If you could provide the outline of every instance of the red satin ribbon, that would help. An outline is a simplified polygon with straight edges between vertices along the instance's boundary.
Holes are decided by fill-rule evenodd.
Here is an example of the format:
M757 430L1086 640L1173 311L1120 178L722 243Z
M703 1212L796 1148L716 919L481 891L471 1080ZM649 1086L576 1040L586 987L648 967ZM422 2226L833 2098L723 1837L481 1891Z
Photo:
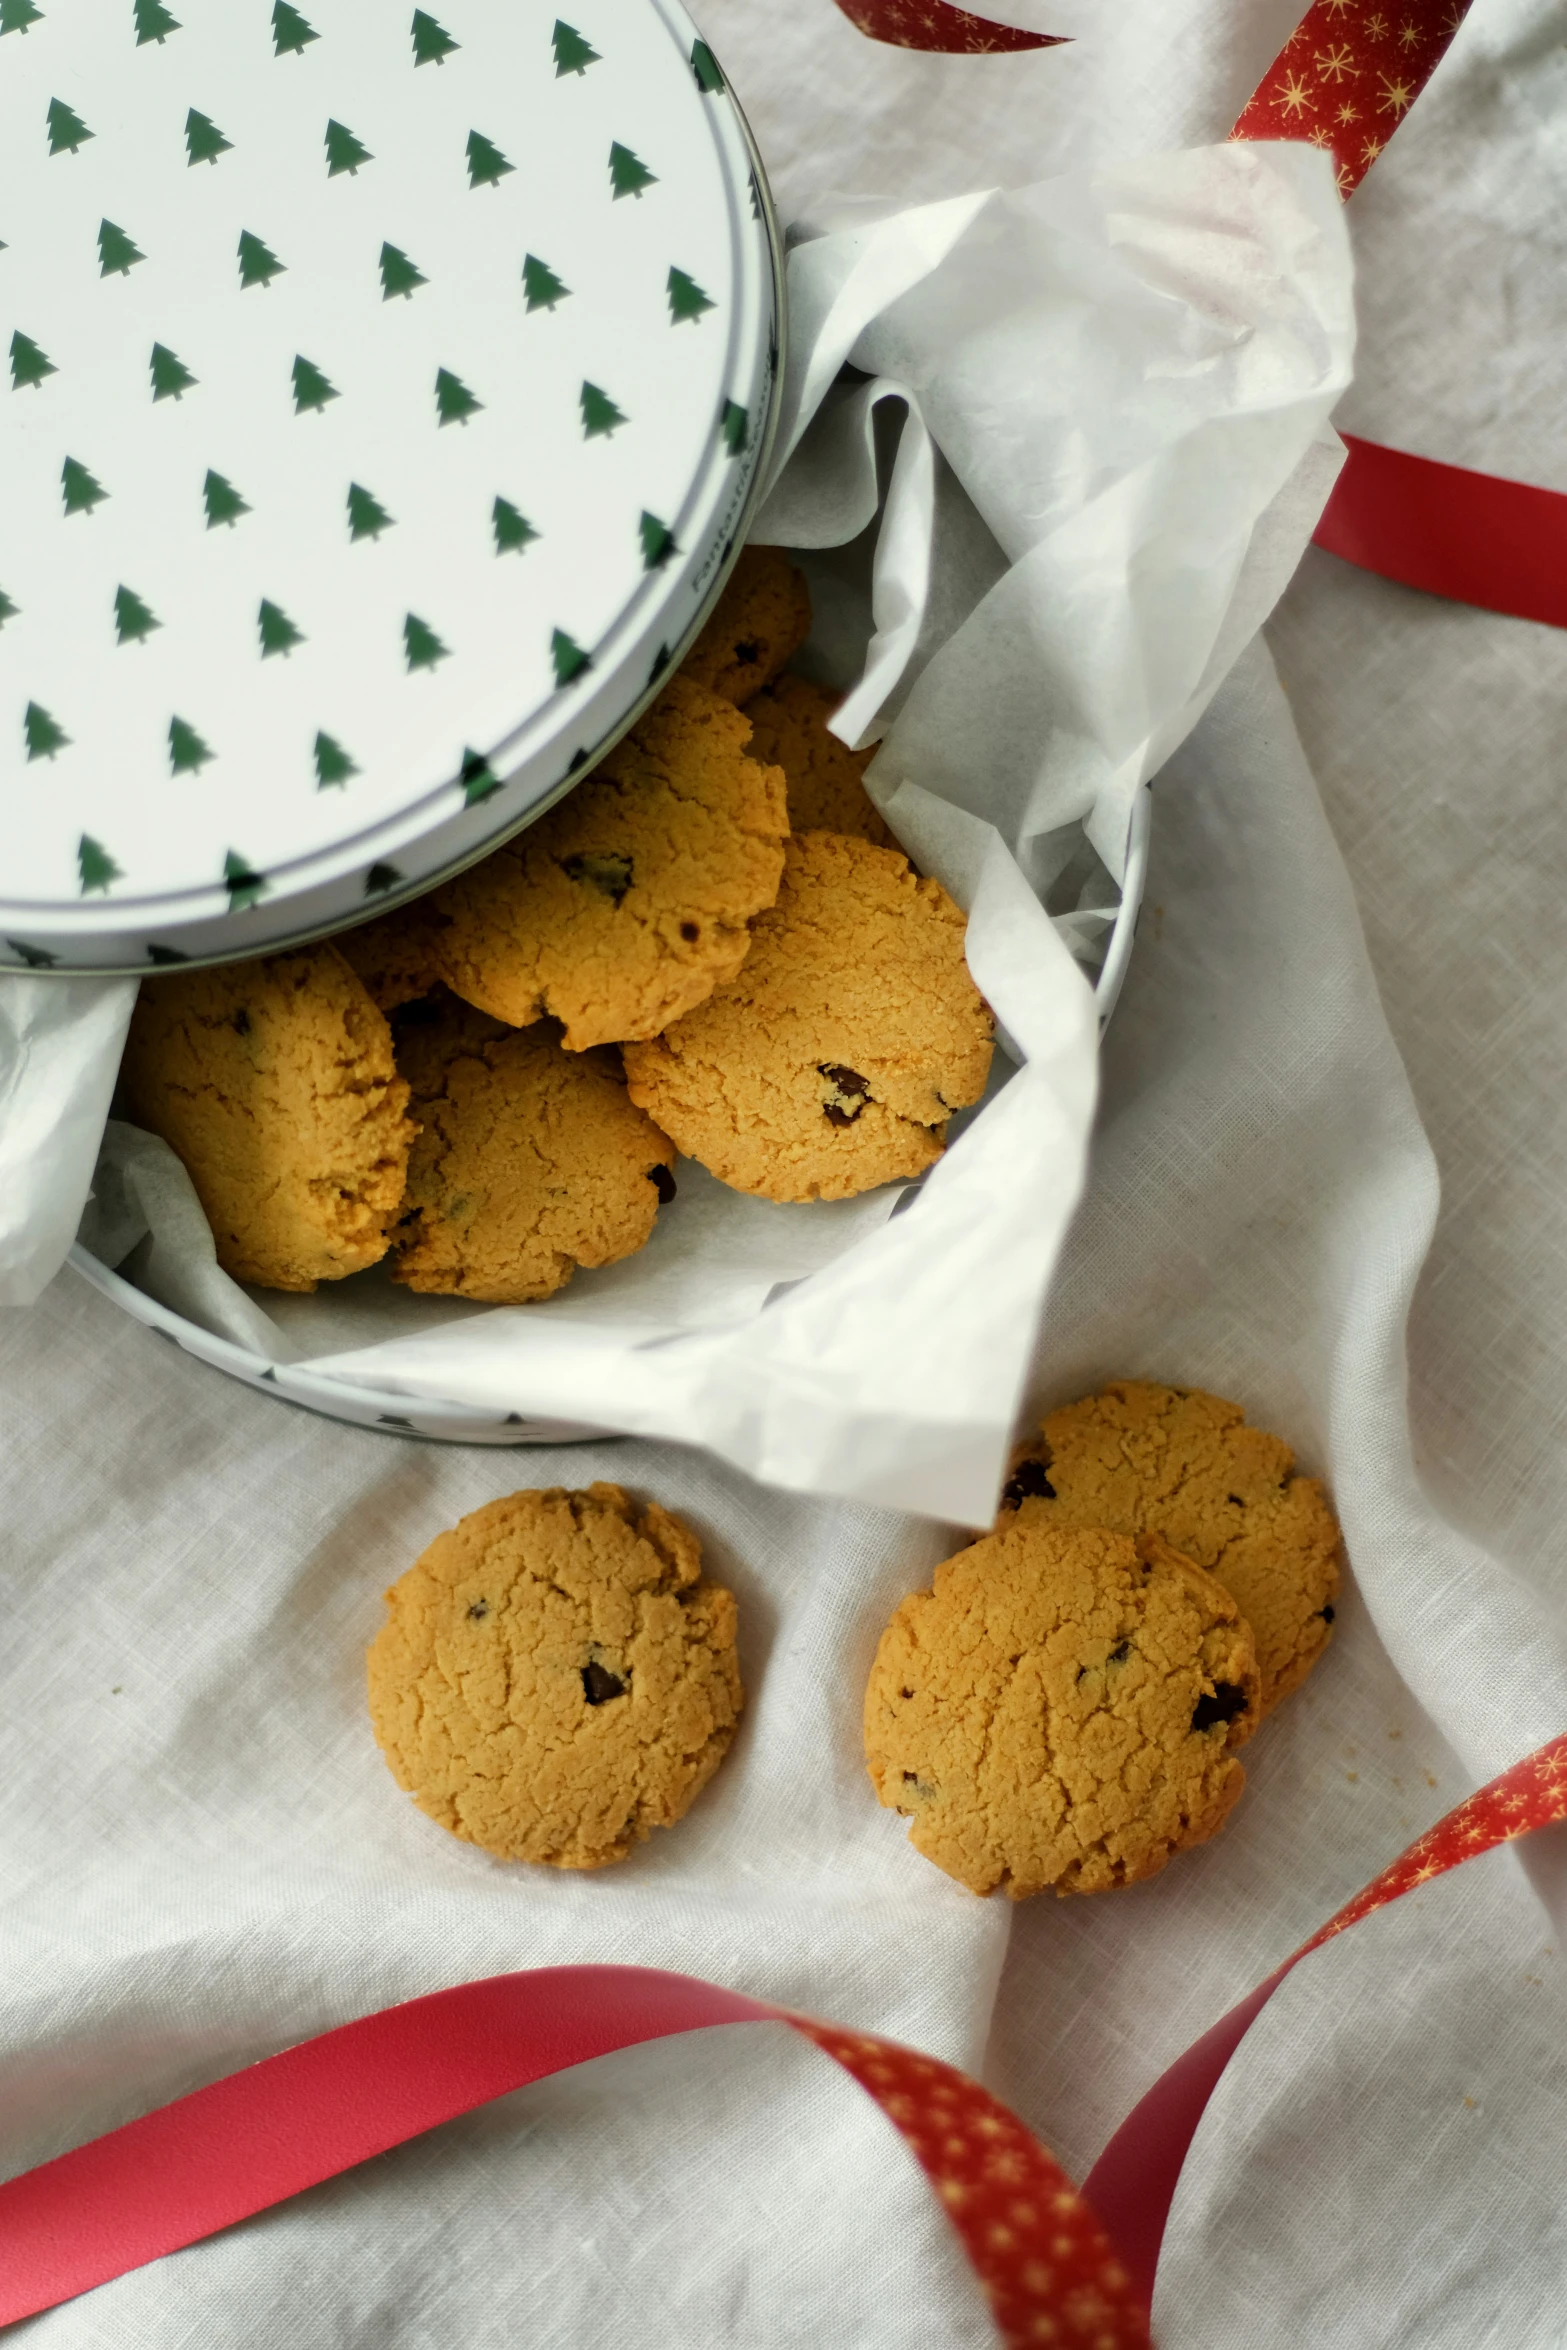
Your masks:
M1365 569L1446 599L1558 627L1567 627L1567 495L1411 455L1345 434L1348 458L1314 534L1315 544Z
M1146 2318L1164 2227L1182 2163L1212 2090L1251 2021L1298 1960L1365 1915L1471 1857L1567 1815L1567 1735L1491 1781L1424 1836L1177 2062L1121 2126L1079 2196L1046 2150L988 2093L938 2061L868 2035L847 2033L685 1977L617 1966L552 1969L461 1985L356 2021L235 2074L0 2186L0 2324L15 2322L215 2232L494 2098L566 2067L643 2041L736 2021L780 2021L801 2032L852 2073L904 2135L956 2227L1008 2346L1079 2342L1099 2350L1147 2350Z

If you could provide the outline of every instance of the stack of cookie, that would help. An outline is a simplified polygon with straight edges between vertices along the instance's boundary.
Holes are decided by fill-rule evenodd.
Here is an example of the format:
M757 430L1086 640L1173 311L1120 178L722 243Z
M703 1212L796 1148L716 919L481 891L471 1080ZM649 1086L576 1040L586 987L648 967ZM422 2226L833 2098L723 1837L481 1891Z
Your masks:
M780 552L749 549L682 669L621 743L544 818L430 896L315 949L144 983L121 1074L127 1115L171 1142L193 1177L226 1270L259 1285L305 1291L390 1255L393 1277L417 1290L508 1304L546 1297L581 1267L617 1262L646 1243L683 1151L731 1186L777 1202L835 1199L923 1172L942 1152L948 1118L983 1092L992 1053L991 1019L964 963L962 914L936 882L913 873L863 789L864 763L827 731L834 698L785 670L811 625L804 580Z
M1281 1439L1247 1426L1239 1406L1197 1391L1118 1381L1052 1415L1014 1457L994 1530L937 1568L932 1589L906 1598L882 1636L864 1699L864 1751L879 1801L911 1818L910 1841L974 1893L1094 1892L1132 1884L1219 1831L1245 1783L1235 1751L1310 1671L1330 1639L1342 1543L1320 1484L1295 1474L1293 1453Z

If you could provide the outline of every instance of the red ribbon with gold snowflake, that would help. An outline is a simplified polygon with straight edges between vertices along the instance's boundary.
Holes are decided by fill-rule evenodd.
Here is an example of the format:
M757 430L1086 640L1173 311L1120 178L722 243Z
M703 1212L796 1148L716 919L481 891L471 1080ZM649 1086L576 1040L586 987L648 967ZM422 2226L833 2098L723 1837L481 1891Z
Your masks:
M1341 194L1347 197L1380 154L1423 88L1464 20L1470 0L1320 0L1316 0L1284 46L1235 125L1232 138L1252 140L1304 140L1332 152Z
M948 54L986 54L1013 53L1060 45L1060 37L1038 34L995 22L945 0L838 0L838 5L862 33L891 46Z

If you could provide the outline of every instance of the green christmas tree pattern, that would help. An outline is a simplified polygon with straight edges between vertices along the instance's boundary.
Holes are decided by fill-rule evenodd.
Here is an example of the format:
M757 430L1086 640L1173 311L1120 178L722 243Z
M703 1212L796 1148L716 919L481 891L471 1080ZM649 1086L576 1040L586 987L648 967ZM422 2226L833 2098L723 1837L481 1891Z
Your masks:
M123 871L98 841L85 833L80 836L77 855L81 895L98 891L107 892L113 883L123 878Z
M273 0L272 21L275 57L293 53L301 53L306 46L320 37L291 0Z
M522 551L540 535L515 505L501 496L497 496L492 507L492 525L497 555Z
M438 423L442 428L454 422L465 424L470 415L480 410L483 404L457 376L444 367L437 371L435 389Z
M215 163L220 155L232 150L232 143L209 117L192 107L186 117L185 134L189 167L201 162Z
M677 543L673 531L661 519L645 509L640 516L639 533L644 569L650 571L661 568L677 550Z
M18 616L20 609L4 591L0 589L0 629L2 629L8 620Z
M571 291L547 263L530 253L525 256L522 272L526 311L531 312L541 307L552 310L559 301L569 297Z
M97 240L100 262L100 277L107 277L110 273L128 276L132 267L145 259L145 255L123 229L105 217L101 222Z
M286 267L258 236L247 230L241 232L237 250L240 267L240 284L243 291L257 284L267 287L275 276L284 272Z
M361 771L341 744L329 733L319 730L315 738L313 755L318 789L345 787L349 779Z
M242 515L251 511L249 504L227 478L210 468L204 477L203 494L207 530L222 525L232 527Z
M58 958L55 954L15 938L7 938L5 943L29 969L50 969L57 964Z
M411 613L406 614L403 630L406 664L410 674L421 668L433 668L442 660L449 657L450 650L426 621Z
M388 242L381 247L379 263L384 301L399 296L410 298L415 290L429 281L403 250Z
M10 360L13 390L38 387L49 376L58 372L57 368L32 338L17 329L13 334L10 345Z
M74 154L85 141L95 136L70 106L56 98L50 101L46 116L49 139L49 152L52 157L67 151Z
M122 583L115 592L114 610L117 644L142 643L155 630L162 626L161 622L142 598Z
M414 10L411 29L415 63L416 67L432 62L442 65L447 56L455 52L460 46L444 29L433 16L422 10Z
M259 602L258 629L262 658L289 654L295 646L305 641L304 633L276 603L264 598Z
M23 730L28 763L45 756L52 761L59 751L68 746L71 739L53 715L42 706L29 701L24 714Z
M356 483L351 483L347 495L347 507L351 541L355 542L367 536L377 540L382 530L393 526L394 519L368 490Z
M324 136L329 178L343 173L356 174L358 167L374 159L371 153L349 127L334 119L329 119Z
M744 453L748 445L749 435L748 415L745 408L731 399L725 399L720 419L720 428L728 456L733 459Z
M628 419L614 401L598 386L586 380L582 384L579 399L585 439L611 434Z
M647 187L656 184L656 177L629 148L617 141L612 143L609 155L609 165L613 201L629 195L639 197Z
M145 951L149 963L155 967L174 967L188 962L190 957L182 951L160 944L148 943Z
M720 94L725 88L724 78L709 44L699 37L694 41L690 61L697 87L705 94Z
M500 790L501 786L486 757L470 747L465 746L459 776L464 795L465 808L481 804Z
M0 36L14 32L25 34L31 24L42 21L43 12L34 5L34 0L0 0Z
M310 411L321 412L329 402L342 396L319 367L302 355L296 355L291 372L295 413L300 414Z
M715 307L714 302L689 274L673 265L669 270L666 288L672 324L696 321Z
M231 849L225 853L222 878L229 895L229 914L250 910L269 891L269 885L264 875L255 870L241 855Z
M91 514L96 505L106 499L109 494L81 462L69 456L64 461L61 477L64 511L67 516L80 512Z
M569 684L592 667L591 656L564 630L558 627L552 631L551 656L557 690Z
M216 755L194 726L177 715L170 719L168 741L171 769L174 775L198 771Z
M390 863L376 862L367 871L364 884L364 896L370 897L382 894L400 885L404 878L400 870Z
M133 0L133 16L136 33L136 45L141 46L151 42L162 43L167 35L180 29L180 21L175 19L161 0Z
M572 73L581 76L592 63L600 61L600 55L578 31L563 20L556 19L552 34L556 79Z
M467 142L466 151L471 190L486 185L495 185L515 168L489 139L476 130L471 130Z
M172 350L160 343L152 345L149 362L153 402L169 398L180 399L184 391L194 386L198 380Z

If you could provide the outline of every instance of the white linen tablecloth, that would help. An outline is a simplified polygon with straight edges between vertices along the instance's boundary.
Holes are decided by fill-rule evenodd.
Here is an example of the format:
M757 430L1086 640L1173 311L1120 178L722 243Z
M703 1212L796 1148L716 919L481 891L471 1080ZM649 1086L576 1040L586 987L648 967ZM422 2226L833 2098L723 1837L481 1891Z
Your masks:
M1311 553L1271 625L1157 785L1152 875L1135 960L1108 1042L1094 1175L1046 1321L1033 1389L1044 1404L1125 1372L1229 1392L1331 1479L1354 1563L1334 1645L1308 1687L1248 1750L1249 1793L1222 1840L1131 1893L1089 1902L980 1905L923 1863L872 1801L857 1750L860 1687L880 1622L948 1546L928 1523L777 1495L681 1451L630 1443L536 1453L456 1451L355 1433L273 1405L182 1358L65 1273L33 1310L0 1317L6 1539L0 1557L0 2171L15 2171L236 2065L392 1999L493 1970L587 1958L673 1966L914 2041L985 2075L1080 2176L1127 2107L1186 2044L1467 1787L1567 1725L1567 1395L1566 636L1420 598ZM26 2334L49 2350L244 2343L248 2350L489 2350L490 2345L984 2345L990 2324L924 2181L860 2091L780 2027L705 2034L582 2068L41 2319ZM1560 1830L1427 1887L1299 1968L1229 2069L1182 2177L1155 2312L1165 2350L1311 2341L1317 2350L1538 2350L1561 2341L1567 2222L1567 1845ZM361 1666L385 1585L458 1513L518 1484L616 1477L687 1513L740 1598L749 1711L735 1754L685 1826L599 1878L512 1871L448 1840L396 1794L367 1732ZM1445 66L1350 210L1361 258L1362 370L1341 421L1406 448L1567 488L1558 391L1567 312L1561 15L1544 0L1480 0ZM1295 2L1012 0L1005 14L1077 39L1035 56L944 60L872 47L824 0L708 0L704 24L754 119L786 213L827 190L925 197L1221 136L1299 13Z

